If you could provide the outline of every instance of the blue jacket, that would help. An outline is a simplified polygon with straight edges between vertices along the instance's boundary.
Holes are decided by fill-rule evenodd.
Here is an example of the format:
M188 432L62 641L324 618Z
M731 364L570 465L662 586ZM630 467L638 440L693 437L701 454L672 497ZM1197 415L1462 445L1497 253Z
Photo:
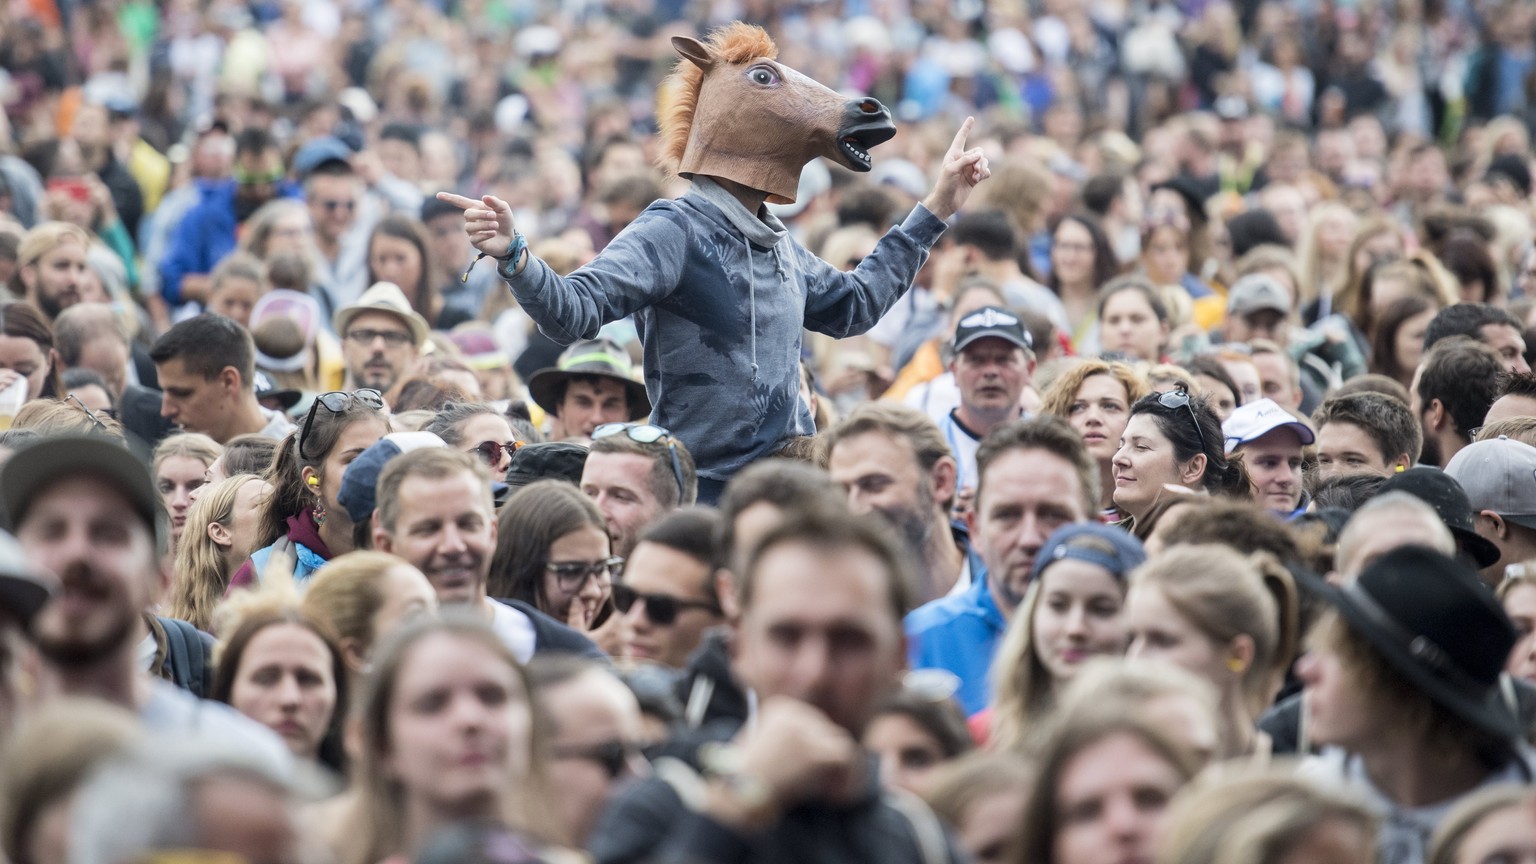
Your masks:
M699 177L683 198L654 202L591 262L564 279L536 258L517 276L502 270L516 299L549 338L562 344L595 337L603 324L633 315L644 349L645 383L653 405L651 422L672 430L693 454L701 476L722 482L753 460L771 454L792 437L815 434L811 413L799 398L799 367L803 328L840 338L867 332L906 291L946 224L919 204L900 226L890 230L854 272L842 273L798 244L775 216L754 216L708 177Z
M231 179L203 184L201 199L186 214L174 229L164 259L158 264L162 297L172 307L182 303L181 284L184 275L210 274L216 265L236 249L239 225L236 217L235 204L236 180ZM284 181L278 188L278 197L300 197L298 188Z
M964 593L934 600L910 612L905 618L904 626L908 642L909 664L912 669L936 668L950 671L960 679L961 685L955 697L968 717L989 705L991 695L990 670L993 658L1007 625L988 588L987 579L973 578L971 588Z

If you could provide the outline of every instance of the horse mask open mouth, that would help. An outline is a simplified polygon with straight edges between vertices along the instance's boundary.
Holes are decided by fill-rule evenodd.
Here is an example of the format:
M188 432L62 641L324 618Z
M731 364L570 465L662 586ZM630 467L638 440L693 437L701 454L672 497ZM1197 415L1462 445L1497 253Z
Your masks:
M663 145L659 161L665 170L687 178L699 175L720 177L766 193L769 203L794 203L803 166L820 156L858 172L872 170L871 148L892 138L897 132L889 110L874 98L849 99L793 69L776 62L777 48L763 29L739 22L713 32L705 43L687 37L673 37L673 46L684 59L666 83L666 103L661 113Z

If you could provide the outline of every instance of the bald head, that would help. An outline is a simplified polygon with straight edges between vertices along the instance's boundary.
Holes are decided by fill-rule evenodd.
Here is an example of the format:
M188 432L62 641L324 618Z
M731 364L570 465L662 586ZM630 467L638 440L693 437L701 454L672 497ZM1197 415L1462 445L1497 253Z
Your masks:
M1352 581L1365 567L1390 550L1407 546L1428 547L1454 558L1457 551L1455 539L1433 508L1420 499L1405 492L1390 492L1373 499L1360 508L1350 519L1340 534L1335 555L1335 569L1329 580L1338 583Z

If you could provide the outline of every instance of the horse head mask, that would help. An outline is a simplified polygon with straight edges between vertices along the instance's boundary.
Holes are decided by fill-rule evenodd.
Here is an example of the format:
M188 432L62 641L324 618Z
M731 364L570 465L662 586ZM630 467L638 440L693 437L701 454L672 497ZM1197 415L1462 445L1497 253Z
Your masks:
M890 111L874 98L849 99L775 60L777 47L762 28L738 22L713 32L706 42L675 36L671 43L684 59L670 78L670 102L662 117L663 148L660 161L665 169L680 176L714 175L766 193L770 203L793 203L803 167L820 155L858 172L871 170L869 149L892 138L896 132Z

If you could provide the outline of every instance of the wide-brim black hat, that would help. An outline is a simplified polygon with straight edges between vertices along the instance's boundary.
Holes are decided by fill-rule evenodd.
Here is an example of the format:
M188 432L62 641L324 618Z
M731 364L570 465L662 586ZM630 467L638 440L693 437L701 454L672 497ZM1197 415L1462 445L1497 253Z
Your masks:
M551 416L556 417L567 381L576 376L595 376L613 379L624 385L631 411L628 420L636 420L649 416L651 404L644 384L630 376L631 364L628 355L623 348L610 340L600 339L574 343L561 354L556 367L543 369L533 374L527 381L528 391L533 401Z
M1444 471L1429 467L1415 467L1389 477L1379 490L1378 495L1400 490L1428 503L1436 512L1453 535L1459 548L1471 557L1480 569L1490 567L1499 561L1501 553L1498 547L1475 531L1470 500L1460 483Z
M1508 655L1517 638L1512 623L1495 598L1462 563L1426 547L1411 546L1392 550L1368 566L1355 581L1341 588L1304 576L1306 585L1337 609L1349 627L1367 641L1395 671L1437 704L1479 730L1505 741L1522 736L1520 719L1504 697L1499 681Z

